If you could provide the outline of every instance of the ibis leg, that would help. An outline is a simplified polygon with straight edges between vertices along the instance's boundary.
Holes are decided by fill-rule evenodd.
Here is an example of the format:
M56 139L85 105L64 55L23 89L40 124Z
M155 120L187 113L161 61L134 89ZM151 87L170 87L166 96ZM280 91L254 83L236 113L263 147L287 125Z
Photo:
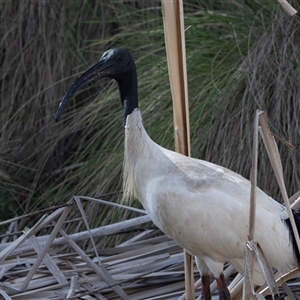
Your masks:
M202 289L201 300L211 300L210 283L210 275L202 275L201 277Z
M216 279L218 288L219 290L219 300L230 300L230 293L227 286L224 275L225 274L221 273L220 277Z

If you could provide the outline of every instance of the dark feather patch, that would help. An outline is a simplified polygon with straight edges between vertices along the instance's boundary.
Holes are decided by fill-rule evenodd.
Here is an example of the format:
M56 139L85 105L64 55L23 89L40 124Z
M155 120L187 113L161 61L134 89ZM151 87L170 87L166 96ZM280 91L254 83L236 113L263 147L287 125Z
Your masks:
M292 244L293 249L295 257L297 260L299 267L300 265L300 255L296 241L295 236L294 236L291 224L289 217L288 219L283 220L286 225L287 226L290 233L290 237ZM294 211L292 211L296 226L298 233L298 237L300 233L300 215L298 212Z

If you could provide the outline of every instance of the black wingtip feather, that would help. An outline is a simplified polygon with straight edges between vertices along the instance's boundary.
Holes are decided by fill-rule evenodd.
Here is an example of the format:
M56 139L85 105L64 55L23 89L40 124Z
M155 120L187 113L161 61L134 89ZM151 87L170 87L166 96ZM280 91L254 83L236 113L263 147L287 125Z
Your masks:
M295 257L297 260L299 267L300 265L300 255L295 237L293 233L293 231L289 217L288 219L285 219L284 221L288 228L290 233L290 236L294 253ZM297 211L292 211L295 222L297 228L298 234L299 237L300 235L300 213L296 212Z

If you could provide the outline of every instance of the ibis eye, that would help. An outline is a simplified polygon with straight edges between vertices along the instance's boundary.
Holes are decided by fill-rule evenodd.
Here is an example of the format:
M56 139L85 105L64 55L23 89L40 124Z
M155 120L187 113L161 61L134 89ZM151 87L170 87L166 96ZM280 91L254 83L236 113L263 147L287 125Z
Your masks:
M118 61L122 61L122 57L121 56L117 56L116 59Z

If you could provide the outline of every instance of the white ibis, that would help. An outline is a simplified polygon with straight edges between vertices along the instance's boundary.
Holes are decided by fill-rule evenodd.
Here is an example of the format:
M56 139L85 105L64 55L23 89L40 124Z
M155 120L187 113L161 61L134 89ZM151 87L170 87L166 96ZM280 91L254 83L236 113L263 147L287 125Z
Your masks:
M75 81L60 103L55 118L59 119L67 102L77 91L88 83L104 77L114 78L118 83L124 114L125 142L124 167L124 190L125 196L134 196L140 201L156 226L190 253L196 257L196 262L202 279L202 299L211 300L209 285L211 272L217 280L221 300L231 299L222 271L224 263L229 261L241 273L243 266L244 243L248 240L248 221L250 190L250 182L238 174L220 166L201 160L191 158L163 148L150 139L143 126L141 113L138 107L137 77L135 64L128 50L121 48L106 51L97 63ZM254 238L261 246L270 264L279 271L286 272L298 266L300 261L300 256L285 207L265 194L262 190L257 189L257 199L256 230ZM264 281L260 271L256 266L255 284L261 285ZM299 231L300 227L300 215L294 211L295 220Z

